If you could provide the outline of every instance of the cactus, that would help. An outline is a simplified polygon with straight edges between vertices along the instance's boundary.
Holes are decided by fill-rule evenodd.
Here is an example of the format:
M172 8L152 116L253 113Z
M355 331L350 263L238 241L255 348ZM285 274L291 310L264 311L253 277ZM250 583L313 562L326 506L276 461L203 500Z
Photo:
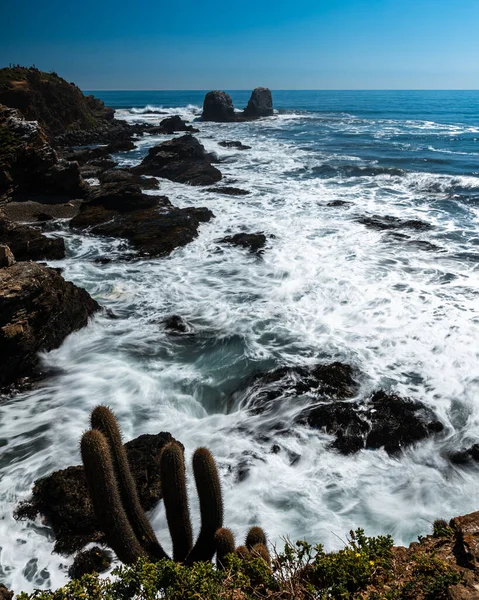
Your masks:
M235 553L235 542L234 537L230 529L224 528L219 528L215 535L215 544L217 556L217 567L220 569L224 569L226 565L226 555Z
M99 430L90 430L83 434L81 441L81 453L87 482L96 516L101 524L108 543L123 563L130 564L136 562L140 557L144 557L145 553L134 533L121 502L119 491L116 483L113 464L109 447L104 435Z
M266 548L267 544L265 533L262 528L256 526L251 528L248 532L245 543L246 547L250 550L258 544L264 545Z
M252 556L261 558L269 565L271 565L271 559L270 554L266 546L266 545L260 543L255 545L254 545L250 552Z
M93 411L91 417L91 424L93 428L102 432L108 443L110 450L121 499L128 518L139 542L149 555L158 559L166 558L167 555L159 543L142 507L138 495L136 484L132 475L116 418L107 406L97 406Z
M193 543L192 528L190 519L186 486L186 477L183 450L177 442L170 442L163 448L160 458L160 474L162 486L163 497L169 530L173 543L173 560L181 562L185 560L192 548Z
M235 552L242 560L250 555L250 552L246 546L242 545L237 547Z
M210 451L205 448L198 448L193 455L193 468L200 505L201 521L201 529L196 542L187 559L188 564L199 561L211 561L215 553L215 532L223 526L223 506L221 486L215 461Z

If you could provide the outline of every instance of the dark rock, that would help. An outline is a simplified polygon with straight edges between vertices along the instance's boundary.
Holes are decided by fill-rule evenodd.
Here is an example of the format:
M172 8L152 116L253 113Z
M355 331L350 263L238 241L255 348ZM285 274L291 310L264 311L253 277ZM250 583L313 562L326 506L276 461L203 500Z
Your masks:
M99 168L100 172L107 170L113 169L116 165L117 163L109 156L99 159L95 159L89 162L88 165L89 166L95 167Z
M383 447L389 454L394 454L404 447L426 438L432 434L443 430L443 425L435 419L433 412L420 402L379 391L371 397L371 407L369 411L369 417L371 421L371 429L366 438L366 447L374 449Z
M329 207L339 207L348 206L352 204L352 203L347 201L341 200L335 200L330 202L329 202L325 205Z
M38 364L38 352L51 350L58 347L70 333L85 326L90 315L100 307L86 291L65 280L56 271L33 262L19 262L8 268L0 269L0 288L2 292L0 299L0 355L9 359L0 362L0 385L5 385L34 371Z
M449 458L453 463L458 464L466 464L470 462L479 462L479 444L475 444L470 447L450 454Z
M63 238L49 238L36 229L25 225L17 225L0 216L0 243L5 244L10 248L17 260L21 261L34 260L53 260L65 258L65 247Z
M99 146L92 148L85 148L76 150L72 152L68 152L64 154L64 158L69 161L75 161L81 166L86 164L93 160L102 158L108 156L110 153L108 146L104 145L105 146Z
M42 212L41 212L37 214L37 221L41 222L45 222L50 221L54 219L53 215Z
M259 118L273 115L273 104L271 91L267 88L260 87L253 90L253 91L247 106L244 112L244 116L248 118Z
M433 228L429 223L414 219L403 220L393 216L375 216L371 217L360 217L357 221L372 229L379 230L410 229L418 231L427 231Z
M85 199L85 202L80 209L80 215L86 211L89 207L100 206L109 210L115 210L121 212L126 212L149 208L157 206L158 202L158 198L154 196L143 194L140 187L135 183L121 182L106 183L92 190Z
M252 252L260 252L264 247L266 243L266 236L262 233L255 233L251 234L245 233L239 233L234 235L225 237L220 240L220 243L223 243L235 245L248 249Z
M5 174L0 179L4 184L0 191L0 196L31 196L35 195L48 196L56 196L68 198L81 198L86 193L87 187L80 174L78 163L60 159L48 140L45 133L37 122L27 121L23 118L20 112L0 105L0 169Z
M235 148L241 150L246 150L251 149L251 146L245 145L242 142L238 141L221 141L220 143L219 141L219 146L227 148Z
M223 91L215 90L207 93L204 99L202 119L206 121L223 122L235 121L235 115L233 103L231 97Z
M80 552L75 556L74 561L68 571L68 574L71 579L79 579L86 574L101 573L107 570L111 566L112 560L111 552L96 546L88 550Z
M207 191L223 194L228 195L236 196L249 195L250 193L249 191L238 188L225 186L221 186L223 187L219 187L209 188Z
M133 172L129 169L126 168L122 169L116 169L104 171L99 176L100 184L113 183L119 183L123 182L128 183L133 183L139 186L143 189L156 189L159 187L159 183L157 179L153 177L144 177Z
M174 115L166 118L161 121L159 126L157 129L156 127L149 130L152 133L159 133L172 134L178 132L186 131L188 132L197 133L199 130L190 125L187 125L185 121L178 115Z
M88 229L90 233L127 239L143 256L164 256L169 254L176 248L187 244L197 237L200 223L208 221L215 215L207 208L192 208L180 209L172 206L167 197L151 196L143 196L141 202L149 203L153 200L155 204L151 207L138 210L122 210L105 207L105 201L109 202L108 198L101 196L94 202L87 202L82 204L79 214L71 220L70 227L80 229ZM139 197L137 191L133 190L132 195L123 197L124 206L135 205ZM112 207L118 201L111 199Z
M288 401L292 398L308 394L314 401L323 400L329 401L333 399L345 399L354 397L358 389L358 384L355 379L353 369L348 365L338 362L326 364L321 364L311 367L281 367L272 371L255 375L249 382L247 393L244 396L244 402L250 411L257 414L265 412L273 409L276 401L284 400Z
M205 151L205 147L195 138L188 134L181 137L170 140L152 148L139 166L134 168L133 172L165 178L180 183L186 183L192 185L210 185L219 181L222 177L221 172L211 164L213 157Z
M182 317L178 315L173 315L163 320L164 327L167 332L173 334L187 334L193 332L193 327Z
M83 466L73 466L56 472L35 482L31 501L21 504L16 510L16 518L34 518L38 514L43 515L51 526L56 537L55 551L63 554L71 554L92 542L103 542L103 534L96 519L88 491ZM162 497L158 456L164 445L175 439L168 433L163 432L156 435L143 435L125 444L130 467L136 483L141 504L145 511L151 510Z
M136 147L135 143L132 140L125 137L126 138L120 138L109 143L107 147L107 153L109 154L129 151L134 150Z

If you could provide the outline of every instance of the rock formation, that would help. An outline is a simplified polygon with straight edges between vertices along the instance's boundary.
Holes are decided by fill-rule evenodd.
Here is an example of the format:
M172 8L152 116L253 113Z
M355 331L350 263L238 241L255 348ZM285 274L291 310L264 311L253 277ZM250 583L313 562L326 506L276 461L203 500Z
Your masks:
M172 139L150 149L148 154L139 166L132 171L142 174L165 178L180 183L185 183L197 186L214 184L222 178L221 172L212 165L213 156L207 153L202 144L192 135L187 134L181 137Z
M207 93L204 99L202 117L204 121L225 122L229 122L235 120L234 106L231 97L224 91L215 90Z
M0 288L3 292L0 296L0 355L9 359L1 361L0 370L0 385L6 385L21 377L31 375L38 365L38 351L51 350L59 346L68 334L86 325L88 317L100 307L86 291L65 280L56 270L31 262L18 262L9 267L0 269Z
M243 113L245 117L253 119L262 117L273 116L273 106L272 95L270 89L260 87L254 89L247 106Z

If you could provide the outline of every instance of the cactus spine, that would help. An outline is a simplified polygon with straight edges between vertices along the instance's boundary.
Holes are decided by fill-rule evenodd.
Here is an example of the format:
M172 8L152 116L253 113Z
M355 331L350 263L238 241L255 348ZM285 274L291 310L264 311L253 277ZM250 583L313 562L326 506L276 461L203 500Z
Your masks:
M196 542L187 559L188 563L200 561L211 561L215 553L215 532L223 526L223 509L222 492L216 464L210 451L205 448L198 448L193 455L193 468L200 506L201 520L201 529Z
M226 566L226 555L235 553L235 542L233 534L230 529L224 528L219 528L215 535L215 543L217 556L216 560L218 569L224 569Z
M266 536L262 528L256 526L251 528L248 532L245 543L246 547L250 550L258 544L260 544L266 547L267 545Z
M168 525L173 544L173 560L181 562L185 560L191 550L193 543L192 529L189 512L186 484L186 477L183 450L177 442L170 442L163 448L160 458L160 473L163 497Z
M139 543L123 508L115 477L112 459L109 446L103 434L96 430L91 430L83 434L81 441L81 453L88 485L96 516L101 524L108 543L123 563L130 564L136 562L139 558L145 556L145 552Z
M126 452L121 437L121 433L116 419L111 410L105 406L98 406L93 411L91 417L91 424L93 428L99 430L105 437L109 446L113 462L114 469L123 505L131 525L140 543L149 555L158 559L166 558L167 555L159 543L142 507L139 499L136 485L130 469Z
M271 563L271 559L270 554L265 544L256 544L251 550L251 554L252 556L262 558L270 567Z

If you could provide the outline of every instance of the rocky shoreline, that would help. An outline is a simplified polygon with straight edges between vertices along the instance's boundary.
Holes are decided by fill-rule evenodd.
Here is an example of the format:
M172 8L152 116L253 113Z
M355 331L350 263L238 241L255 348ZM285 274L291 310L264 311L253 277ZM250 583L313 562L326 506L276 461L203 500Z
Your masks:
M126 240L134 250L134 259L165 257L196 238L202 225L215 217L207 207L176 208L165 195L147 193L158 189L158 178L231 196L248 195L248 191L221 184L221 165L194 135L200 131L174 114L164 118L157 127L149 124L133 125L114 119L114 112L97 99L84 96L77 87L52 74L19 68L0 70L0 352L9 358L0 369L0 387L5 392L17 392L21 386L43 375L37 353L57 348L69 334L83 327L101 307L85 290L65 280L59 272L36 261L63 259L65 255L64 239L43 234L41 224L56 218L69 219L69 225L74 231ZM392 456L422 440L443 434L444 425L424 403L383 390L365 391L363 383L367 375L344 363L326 362L312 366L282 367L258 374L243 383L230 399L231 405L240 405L252 414L266 414L285 401L295 408L294 422L332 436L331 447L343 455L382 448ZM56 534L56 551L71 554L88 543L103 541L89 503L82 467L69 467L35 483L32 501L20 507L16 516L34 518L41 513ZM155 456L172 436L167 432L152 436L141 436L126 445L144 509L149 511L161 497ZM265 87L255 89L244 111L236 111L228 94L220 91L209 92L204 99L203 120L228 124L273 116L272 95ZM476 570L479 556L474 540L479 534L479 516L451 520L463 553ZM139 166L121 169L111 155L132 150L143 134L169 135L180 134L151 148ZM217 241L261 256L271 239L265 232L239 232ZM422 230L422 222L372 218L361 221L366 227L382 230ZM169 319L165 327L175 334L195 336L194 329L179 315ZM474 445L444 458L454 463L479 462L479 453ZM283 451L275 436L281 434L282 424L275 423L264 435L271 437L271 452ZM246 151L250 148L237 141L224 141L224 147ZM238 465L238 479L248 477L245 465ZM87 183L89 178L98 178L99 186ZM454 599L475 597L455 594Z

